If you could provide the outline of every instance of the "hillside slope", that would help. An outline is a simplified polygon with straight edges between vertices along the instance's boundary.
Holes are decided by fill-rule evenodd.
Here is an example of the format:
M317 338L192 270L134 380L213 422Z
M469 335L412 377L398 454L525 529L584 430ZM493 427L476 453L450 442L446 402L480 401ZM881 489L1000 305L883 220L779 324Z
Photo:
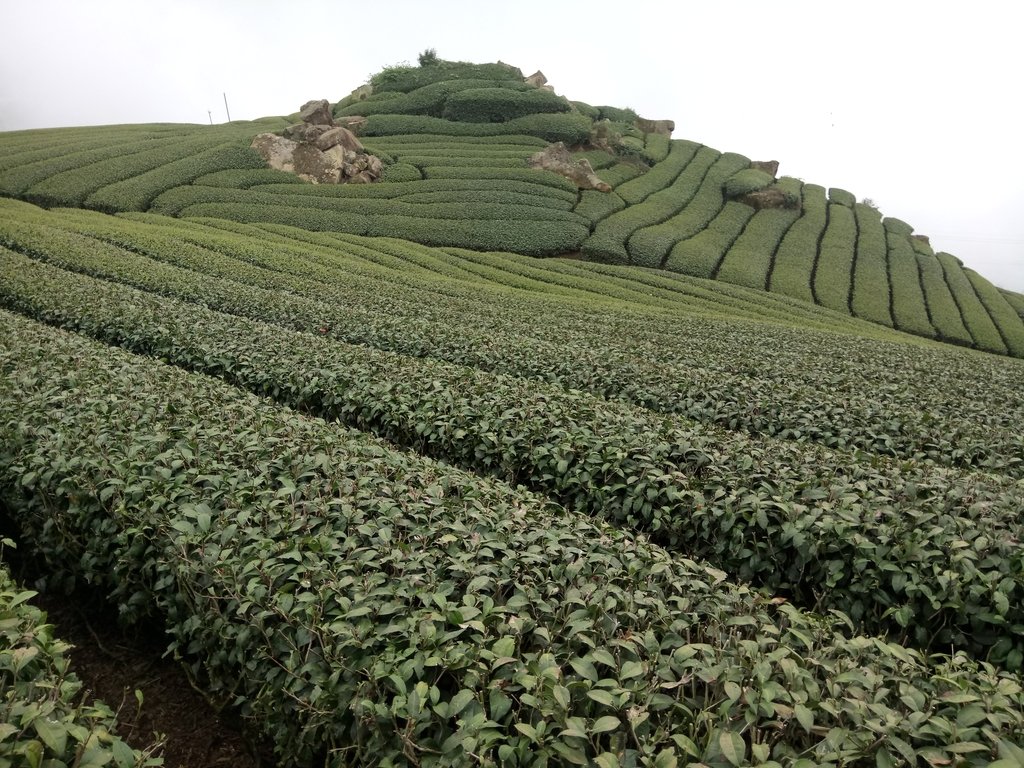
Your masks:
M1000 290L949 254L936 254L911 226L860 203L849 192L774 176L774 168L692 142L670 139L663 126L639 120L632 111L568 101L504 64L473 65L439 61L428 66L388 68L334 107L337 118L365 117L357 129L365 147L385 162L383 181L368 185L312 185L267 167L247 145L256 133L286 127L284 117L210 127L164 125L25 131L0 135L0 193L45 205L76 206L111 212L146 211L181 217L214 217L248 223L276 223L316 231L399 238L428 245L544 256L581 252L585 260L656 268L782 294L920 336L1016 357L1024 357L1024 325L1019 298ZM613 191L582 190L561 175L529 167L528 158L552 142L562 142L588 161Z

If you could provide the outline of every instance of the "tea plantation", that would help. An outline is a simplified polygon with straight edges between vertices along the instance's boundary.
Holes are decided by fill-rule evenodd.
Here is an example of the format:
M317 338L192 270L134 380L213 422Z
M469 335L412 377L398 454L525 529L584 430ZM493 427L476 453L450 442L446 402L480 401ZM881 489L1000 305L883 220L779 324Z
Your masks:
M526 82L514 67L444 63L380 72L372 90L339 101L336 116L366 116L360 141L387 164L376 184L314 185L266 167L247 145L253 134L294 123L284 117L210 127L158 125L30 131L0 135L0 466L0 498L23 546L41 556L55 584L85 585L109 599L127 625L164 627L170 650L218 704L234 709L284 766L996 766L1024 766L1024 360L1024 297L998 288L846 192L771 176L742 156L636 129L628 111L577 103ZM110 708L77 702L62 653L30 599L0 574L0 765L156 765L116 736ZM585 190L526 161L553 140L572 146L614 190ZM614 132L609 150L593 146L594 125ZM781 206L750 204L768 188Z

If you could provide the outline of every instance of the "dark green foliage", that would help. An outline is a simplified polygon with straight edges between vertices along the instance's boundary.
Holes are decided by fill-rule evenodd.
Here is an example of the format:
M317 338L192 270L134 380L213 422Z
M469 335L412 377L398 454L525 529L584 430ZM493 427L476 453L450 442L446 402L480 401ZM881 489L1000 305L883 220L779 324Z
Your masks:
M910 241L912 247L917 254L929 257L934 257L935 253L929 242L924 238L916 236L911 236Z
M936 258L943 268L945 280L958 307L965 325L978 348L991 352L1006 354L1007 348L998 330L989 313L979 298L973 285L959 260L950 254L939 252Z
M645 136L644 143L644 153L647 159L653 164L659 163L666 160L671 150L672 143L670 137L664 134L654 133L650 133Z
M856 196L842 188L828 188L828 197L830 202L850 208L857 204Z
M499 180L527 182L540 187L551 187L557 192L567 192L576 195L577 187L566 178L548 171L528 168L449 167L443 166L432 166L423 168L425 179L463 180Z
M517 91L501 88L478 88L456 92L447 99L442 117L449 120L471 123L503 123L526 116L543 113L561 113L571 111L571 106L565 98L546 90L536 89ZM589 122L588 116L580 115Z
M962 320L960 311L951 294L942 267L933 254L922 255L919 250L916 254L930 319L942 340L968 346L973 346L973 340ZM911 244L916 241L911 237Z
M929 320L916 255L910 244L910 237L899 228L888 224L887 229L887 240L890 278L892 295L892 309L895 327L904 331L927 337L935 337L936 332ZM882 224L895 220L885 219Z
M982 303L998 329L1001 337L1010 354L1016 357L1024 357L1024 323L1014 310L995 286L975 271L964 268L964 272Z
M743 232L729 250L719 268L716 279L761 290L766 290L773 256L784 235L800 215L799 204L792 208L777 209L768 208L757 211L747 224ZM799 203L802 184L797 179L783 177L777 183Z
M133 749L115 734L116 715L104 702L90 702L91 696L69 666L68 652L72 647L54 636L54 627L46 622L46 615L31 603L37 592L19 589L4 566L0 563L0 765L13 766L109 765L118 768L131 768L161 765L162 761L149 756L154 750L143 753ZM0 547L13 545L6 539Z
M598 108L580 101L569 101L575 110L586 116L593 121L601 119L600 111Z
M620 196L614 191L606 193L594 190L583 190L580 194L580 200L573 210L578 214L589 220L593 226L613 214L624 209L626 205Z
M446 80L430 84L407 93L388 91L374 94L367 98L337 110L338 116L390 114L425 115L439 118L444 116L446 103L453 94L471 89L492 88L498 87L505 92L512 93L519 91L534 90L525 83L510 82L498 84L491 80L481 79L469 79L467 80Z
M418 55L418 62L421 67L433 66L438 64L440 60L439 60L435 49L431 48L426 49Z
M610 106L598 106L599 119L608 120L613 123L619 123L632 125L638 117L637 113L633 110L629 108L618 108Z
M597 176L614 188L646 172L645 168L633 163L619 162L606 169L602 169L597 172Z
M890 308L890 298L886 236L881 220L881 215L875 208L862 204L855 204L854 211L858 234L851 308L855 316L890 327L894 326Z
M769 290L814 303L814 297L811 286L811 276L817 256L818 243L825 229L827 217L827 205L825 189L819 185L805 184L802 189L803 195L803 215L794 222L780 243L769 280Z
M745 168L732 175L723 183L723 192L727 198L734 199L769 186L773 184L775 179L772 175L762 170L751 168Z
M552 143L561 141L571 146L584 142L589 136L591 121L585 116L577 113L532 114L502 123L467 123L413 115L370 115L361 134L368 137L402 134L427 134L457 136L497 136L517 134L531 135Z
M370 84L373 85L375 94L390 91L408 92L444 80L482 80L503 82L508 81L523 83L523 74L518 68L501 63L485 64L475 64L438 60L434 65L419 68L400 66L388 68L370 78Z
M693 142L678 140L672 142L668 157L663 162L656 164L653 168L622 184L616 190L628 205L632 206L642 202L651 195L670 186L688 165L702 146ZM718 153L714 150L707 148L709 152Z
M853 210L844 203L829 202L828 226L823 236L815 270L814 283L815 296L820 304L839 312L848 312L851 298L851 278L853 273L857 227ZM829 197L833 199L831 189Z

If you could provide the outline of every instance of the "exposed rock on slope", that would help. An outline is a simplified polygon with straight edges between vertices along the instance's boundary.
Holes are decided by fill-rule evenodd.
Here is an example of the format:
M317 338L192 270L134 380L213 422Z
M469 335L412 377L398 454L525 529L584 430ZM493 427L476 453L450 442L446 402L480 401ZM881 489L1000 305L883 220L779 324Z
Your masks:
M575 160L563 142L558 142L530 156L529 164L531 167L548 170L563 176L573 182L581 189L591 189L609 193L612 187L597 177L591 165L587 159Z
M328 100L313 100L303 105L300 111L302 122L288 127L283 132L283 136L272 133L261 133L254 138L251 145L272 168L292 173L307 181L318 184L369 183L379 179L383 169L380 159L367 153L359 140L348 126L355 127L365 122L365 118L351 117L344 120L344 125L336 124L331 115L331 108Z

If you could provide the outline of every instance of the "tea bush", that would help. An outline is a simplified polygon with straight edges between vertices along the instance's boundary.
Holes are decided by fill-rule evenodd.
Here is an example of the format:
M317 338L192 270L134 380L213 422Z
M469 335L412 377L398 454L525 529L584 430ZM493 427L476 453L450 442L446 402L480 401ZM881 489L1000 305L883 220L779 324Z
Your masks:
M928 317L917 259L906 234L902 233L901 228L887 225L887 242L892 295L892 308L895 325L898 329L919 335L935 338L936 333Z
M814 184L804 184L803 189L803 207L802 214L789 229L779 245L769 280L769 290L813 303L814 299L811 278L816 261L820 241L827 226L828 208L824 188Z
M894 324L890 309L890 298L886 236L879 211L869 206L857 203L853 209L858 232L851 308L854 315L890 327Z
M814 292L818 302L831 309L842 312L851 312L852 296L852 283L856 246L858 234L853 208L837 202L830 202L827 228L822 238L814 276Z

